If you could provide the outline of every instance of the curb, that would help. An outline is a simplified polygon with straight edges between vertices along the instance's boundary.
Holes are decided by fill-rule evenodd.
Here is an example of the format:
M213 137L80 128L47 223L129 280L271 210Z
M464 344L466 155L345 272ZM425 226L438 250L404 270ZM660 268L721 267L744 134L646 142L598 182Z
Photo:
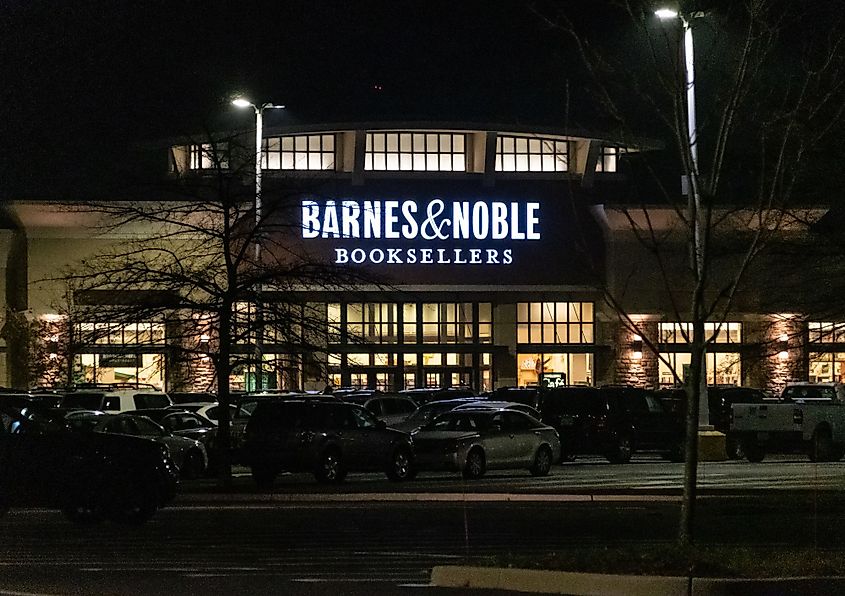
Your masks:
M776 595L791 596L825 595L845 592L845 577L812 577L749 579L703 578L675 576L652 576L605 574L505 568L457 566L435 566L431 573L431 585L439 587L492 589L522 592L553 594L566 594L574 596L768 596Z
M475 503L488 502L562 502L566 503L581 502L585 503L596 502L680 502L681 496L670 495L552 494L486 493L412 493L407 493L179 493L169 506L177 506L181 504L242 502L253 503L324 502L444 502L448 503L471 502Z

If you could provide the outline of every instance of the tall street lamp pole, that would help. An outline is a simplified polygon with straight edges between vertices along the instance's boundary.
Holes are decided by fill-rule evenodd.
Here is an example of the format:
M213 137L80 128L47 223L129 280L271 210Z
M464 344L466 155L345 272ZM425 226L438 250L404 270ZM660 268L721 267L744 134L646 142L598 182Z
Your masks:
M704 277L703 214L699 184L699 171L697 145L694 54L693 34L689 19L697 18L704 15L700 12L691 13L688 18L671 9L663 8L655 11L655 15L662 20L671 20L680 19L683 25L684 35L684 68L686 88L686 101L688 144L690 155L690 167L687 176L690 215L693 221L693 259L698 281ZM704 430L712 430L709 419L709 405L707 397L707 366L706 351L702 354L699 411L699 429Z
M263 146L263 114L265 109L284 109L285 106L269 103L264 103L257 105L244 98L236 98L231 103L239 108L253 107L255 115L255 163L254 167L255 177L254 205L255 211L255 230L254 235L256 268L260 262L261 244L261 237L260 230L262 214L262 168ZM259 282L256 287L255 322L255 344L256 366L255 372L256 384L255 390L264 390L263 375L263 311L261 303L261 295L262 287Z

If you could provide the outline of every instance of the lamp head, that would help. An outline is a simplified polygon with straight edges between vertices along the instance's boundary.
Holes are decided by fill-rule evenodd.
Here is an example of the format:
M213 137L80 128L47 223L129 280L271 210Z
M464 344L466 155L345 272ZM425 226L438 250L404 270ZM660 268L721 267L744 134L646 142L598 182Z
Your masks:
M678 11L668 8L662 8L655 11L654 13L659 19L664 20L676 19L678 16Z
M243 98L237 98L231 101L231 103L235 106L241 108L246 108L252 106L253 104L249 101Z

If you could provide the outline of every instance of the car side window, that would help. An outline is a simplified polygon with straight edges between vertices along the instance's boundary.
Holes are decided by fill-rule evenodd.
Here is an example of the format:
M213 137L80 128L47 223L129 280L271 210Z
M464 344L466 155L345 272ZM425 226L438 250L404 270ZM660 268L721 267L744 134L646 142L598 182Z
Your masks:
M489 429L492 432L500 432L506 428L504 420L502 413L497 413L491 417Z
M134 424L136 428L136 432L134 433L142 436L161 436L162 432L158 425L149 420L142 417L138 417L131 420Z
M529 420L524 416L515 412L504 412L504 418L507 430L514 431L520 431L529 429L532 426Z
M382 415L383 404L381 400L376 399L368 402L365 407L367 411L376 416Z
M115 395L116 396L105 396L103 404L103 409L105 410L120 411L120 397Z
M648 394L647 393L644 397L649 412L655 414L664 413L665 409L659 399L655 396Z
M416 409L414 404L411 401L403 399L391 399L389 401L392 407L393 411L392 413L404 414L413 412Z
M376 419L366 410L362 408L351 408L352 415L354 416L354 422L358 428L375 428L377 424Z

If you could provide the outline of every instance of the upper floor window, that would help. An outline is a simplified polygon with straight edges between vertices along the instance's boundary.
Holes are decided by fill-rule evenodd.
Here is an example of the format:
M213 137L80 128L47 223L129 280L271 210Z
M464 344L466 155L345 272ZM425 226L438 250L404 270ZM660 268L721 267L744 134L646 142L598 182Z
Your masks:
M715 343L741 343L742 324L738 322L732 322L716 323L708 322L704 324L704 331L706 339ZM693 332L692 323L659 323L660 337L661 343L687 343L692 340Z
M222 142L220 143L210 143L194 144L189 146L189 169L194 170L214 169L218 168L227 170L229 166L228 143Z
M564 140L545 138L510 136L497 136L495 170L502 172L568 172L568 142Z
M165 342L165 329L163 323L155 322L121 323L111 322L102 323L80 323L77 327L78 338L82 343L89 344L132 345L161 344Z
M387 133L367 133L364 169L379 171L466 171L466 138L465 134L447 133L427 133L389 132Z
M809 341L819 343L845 343L845 323L840 322L836 323L832 322L808 322Z
M594 337L593 303L589 302L533 302L529 303L517 303L517 323L518 343L565 344L593 343Z
M393 303L355 303L346 305L347 331L351 341L359 340L364 342L379 343L397 343L397 305Z
M335 136L331 134L320 134L318 135L300 135L264 138L263 143L263 167L269 169L294 170L335 170Z
M612 173L618 171L618 158L627 151L624 148L612 146L602 146L600 155L596 164L596 172Z

